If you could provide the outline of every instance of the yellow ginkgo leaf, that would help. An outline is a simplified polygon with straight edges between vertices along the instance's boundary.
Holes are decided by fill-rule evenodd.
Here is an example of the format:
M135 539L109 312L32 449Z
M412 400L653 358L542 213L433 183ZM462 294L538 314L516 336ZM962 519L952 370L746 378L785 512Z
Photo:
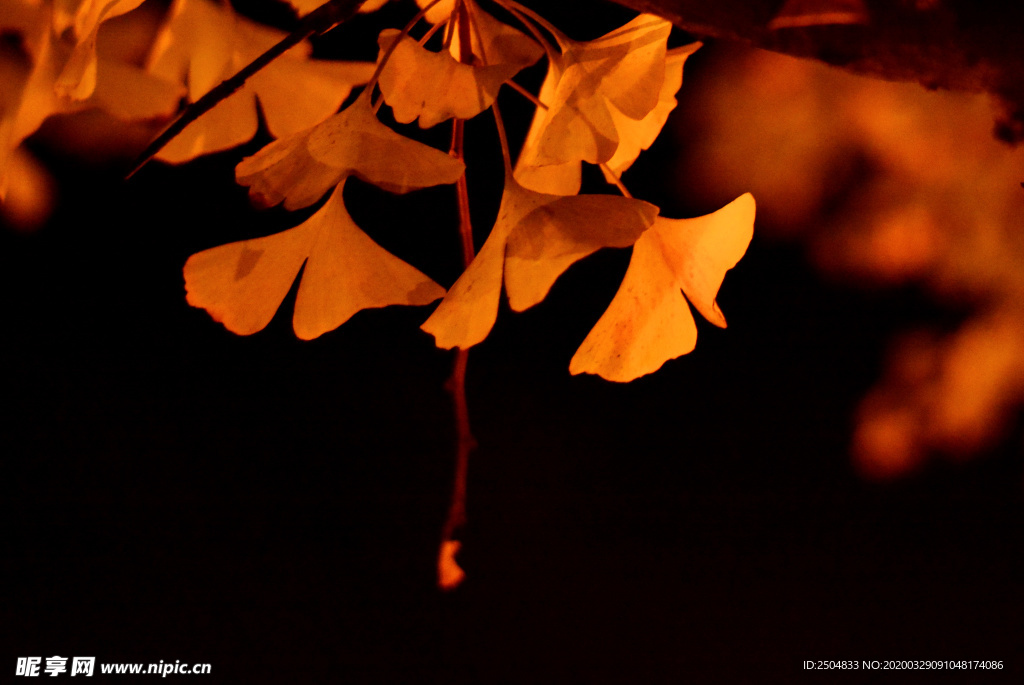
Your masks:
M563 196L540 193L524 188L513 179L507 179L496 222L478 255L452 287L443 301L421 328L434 336L438 347L465 349L481 342L489 333L496 319L503 279L513 310L522 311L543 300L553 283L572 264L602 247L629 246L654 220L658 211L655 206L633 199L601 195Z
M517 64L498 64L486 66L474 66L460 63L447 52L436 53L429 51L407 36L401 36L396 30L385 30L378 36L382 55L388 51L395 40L399 41L382 71L379 82L384 99L393 110L395 118L399 123L410 123L418 118L420 128L429 128L450 118L468 119L474 117L493 103L502 84L522 68Z
M612 381L627 382L657 370L668 360L688 353L695 347L697 334L696 325L683 293L711 323L724 327L726 322L715 299L726 272L742 257L752 237L755 208L753 196L747 193L716 212L702 217L679 220L658 218L652 227L637 240L627 273L612 302L576 352L569 366L571 374L592 373Z
M368 96L363 95L344 110L310 129L272 143L250 157L243 159L235 169L238 183L250 187L250 194L260 205L271 206L283 202L286 209L297 209L314 203L328 190L351 174L389 191L401 193L430 186L455 182L464 172L464 163L440 151L397 134L379 121L371 110Z
M341 325L359 310L394 305L423 305L442 297L446 291L425 275L380 247L355 224L344 207L341 183L326 204L303 224L275 235L223 245L195 254L185 263L184 272L188 303L204 309L231 332L243 335L255 333L265 327L273 317L304 263L305 267L296 301L293 324L297 337L310 340Z
M159 159L177 164L200 155L228 149L250 140L257 130L256 97L260 101L269 131L277 138L291 135L322 121L335 112L354 87L366 83L375 68L371 63L312 60L310 44L301 43L257 73L241 88L187 127L158 154ZM189 99L193 102L288 35L237 16L227 7L204 0L176 0L169 13L170 18L157 40L150 62L150 71L166 79L189 85Z
M658 137L670 114L677 105L676 94L682 85L684 63L702 44L698 42L667 51L666 55L664 79L659 95L658 103L646 116L639 120L627 116L612 104L609 108L618 136L618 146L614 154L601 169L607 176L610 171L618 177L635 162L641 151L648 149Z
M596 164L608 161L616 152L619 138L609 108L609 103L630 119L642 120L658 105L665 76L666 45L671 26L667 20L647 14L639 16L621 28L593 41L585 42L574 41L560 34L555 35L563 54L553 57L548 78L558 80L545 111L538 113L537 132L523 149L521 156L525 166L540 166L585 161Z

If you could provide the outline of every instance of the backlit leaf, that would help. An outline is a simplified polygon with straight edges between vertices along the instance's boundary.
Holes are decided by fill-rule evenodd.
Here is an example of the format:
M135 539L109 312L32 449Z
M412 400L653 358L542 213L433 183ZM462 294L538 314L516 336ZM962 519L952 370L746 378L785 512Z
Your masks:
M464 173L464 163L435 149L397 134L378 120L371 110L368 97L362 95L349 107L309 130L272 143L250 157L243 159L235 169L238 183L250 187L250 194L261 205L272 206L284 201L286 209L295 209L313 204L328 190L350 174L392 192L403 193L414 189L454 182Z
M421 329L435 336L437 346L467 348L482 341L490 331L496 319L503 279L512 309L524 310L543 300L553 283L571 264L603 247L627 247L654 221L658 208L642 201L610 196L592 195L567 197L536 192L522 187L513 179L507 179L496 222L479 253Z
M174 163L186 161L200 155L227 149L250 140L257 130L256 100L258 96L270 133L279 138L299 132L323 120L335 112L355 86L365 83L374 71L371 63L322 61L310 59L311 46L302 42L256 74L240 89L190 125L159 153L158 158ZM189 85L189 99L193 102L288 35L238 16L225 7L203 0L175 0L168 22L158 39L150 63L150 70L161 77Z
M186 263L184 270L188 303L206 309L212 317L234 333L245 335L257 332L267 325L280 305L304 263L305 267L296 300L293 327L299 339L312 339L339 326L360 310L395 305L423 305L442 297L445 290L417 270L380 247L355 224L344 207L341 183L326 204L303 224L275 235L223 245L193 255Z
M641 15L624 26L596 40L587 42L574 41L560 34L555 35L563 54L551 58L548 78L558 81L545 111L538 113L537 132L524 147L521 157L526 166L539 166L584 161L596 164L608 161L616 153L619 137L608 106L612 105L624 115L635 120L642 120L658 105L665 76L666 45L671 26L668 21L651 15Z
M668 360L693 351L698 331L683 293L710 322L722 327L727 325L715 299L726 272L742 257L752 236L755 206L752 196L745 194L717 212L693 219L672 220L659 217L651 228L638 239L625 278L608 308L580 346L570 363L571 374L592 373L611 381L626 382L655 371Z
M648 149L658 137L670 114L678 104L675 96L682 84L684 62L701 46L701 42L692 44L668 51L666 55L664 80L659 95L658 104L643 119L637 120L626 115L613 105L609 109L619 137L619 143L614 155L606 162L607 169L619 176L634 163L641 151ZM609 171L601 169L607 175Z
M399 43L382 71L379 84L385 100L394 112L395 119L403 124L419 119L420 128L429 128L449 118L470 119L492 104L501 85L520 69L517 65L474 66L460 63L446 52L434 53L422 47L414 40L406 36L399 39ZM384 54L399 35L396 30L385 30L379 36L380 52Z
M659 209L647 202L609 195L546 196L548 202L535 208L520 221L509 237L505 265L505 284L511 308L517 311L528 309L543 300L558 277L572 264L604 247L622 248L631 246L654 221Z

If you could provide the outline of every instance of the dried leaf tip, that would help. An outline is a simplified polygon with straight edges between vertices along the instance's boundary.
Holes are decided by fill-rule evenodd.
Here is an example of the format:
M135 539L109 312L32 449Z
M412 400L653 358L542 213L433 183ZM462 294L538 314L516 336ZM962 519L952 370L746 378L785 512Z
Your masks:
M454 559L461 547L461 542L454 540L446 540L441 543L438 558L438 587L445 591L453 590L460 585L465 577L465 572Z

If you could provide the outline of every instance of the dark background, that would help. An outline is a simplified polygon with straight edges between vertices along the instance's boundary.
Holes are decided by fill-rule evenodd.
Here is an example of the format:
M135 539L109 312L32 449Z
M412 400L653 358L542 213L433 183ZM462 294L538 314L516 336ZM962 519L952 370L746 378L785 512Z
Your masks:
M719 299L731 327L722 332L700 320L698 350L627 386L567 374L568 360L615 293L629 251L601 252L567 272L544 303L522 315L503 308L491 337L470 354L468 393L477 449L471 459L463 586L449 595L434 589L436 547L450 487L455 432L443 383L452 359L418 329L429 307L367 311L314 342L298 342L290 330L292 293L266 331L240 339L185 303L181 266L197 250L290 227L310 213L256 212L233 181L233 165L259 143L175 169L154 164L126 184L119 179L124 162L88 167L39 143L35 146L60 181L61 201L52 222L35 234L0 233L4 307L3 596L0 623L6 673L18 656L96 655L98 662L208 662L213 675L169 678L231 683L574 683L1011 682L1021 674L1024 655L1021 524L1024 507L1020 428L999 450L962 464L932 459L923 471L893 484L870 483L857 476L847 454L853 409L880 372L888 335L915 321L947 316L916 290L870 291L821 281L797 249L756 236L746 257L728 276ZM354 182L347 195L353 215L379 242L448 286L460 269L451 187L396 198ZM875 674L801 671L802 660L1003 659L1002 672ZM500 166L489 116L470 126L470 187L481 240L496 209ZM674 218L708 210L680 205L672 188L686 179L665 177L686 132L669 132L625 180ZM525 106L512 97L505 105L514 136L527 125ZM702 78L696 57L686 79Z

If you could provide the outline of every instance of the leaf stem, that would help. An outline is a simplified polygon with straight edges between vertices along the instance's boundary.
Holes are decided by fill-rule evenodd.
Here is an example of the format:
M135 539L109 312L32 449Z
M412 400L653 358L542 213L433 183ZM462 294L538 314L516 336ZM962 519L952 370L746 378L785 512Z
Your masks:
M556 49L534 24L536 22L551 32L557 42L561 34L548 22L531 11L517 3L510 3L505 0L496 0L497 3L513 15L528 30L544 49L550 62L554 62L561 53L561 49Z
M627 198L633 198L632 194L631 194L621 180L621 177L617 174L605 163L600 163L600 167L604 173L606 180L611 179L611 183L616 186L622 195Z
M523 20L524 15L551 34L560 45L561 45L565 36L560 30L540 15L529 8L522 5L514 0L496 0L497 3L516 16L529 29L531 23ZM536 38L546 47L552 47L549 42L543 38L538 36L537 33L531 30Z
M525 88L514 81L510 79L504 83L510 87L515 91L529 100L538 107L545 110L550 108L536 96Z
M452 590L461 580L461 574L445 575L446 563L454 563L452 549L457 550L459 534L466 521L466 496L469 455L476 445L470 425L465 383L469 349L457 348L455 356L452 374L445 387L452 395L456 434L456 459L451 498L446 520L443 526L438 556L438 585L443 590ZM464 267L468 268L475 256L466 177L464 173L456 183L459 218L459 229ZM451 31L459 30L460 62L473 62L467 26L467 14L464 3L459 2L457 12L456 27ZM450 155L460 160L464 160L464 120L454 118Z
M503 159L505 167L505 171L508 178L512 177L513 170L508 142L506 132L500 112L496 100L492 103L491 107L495 120L502 151Z

